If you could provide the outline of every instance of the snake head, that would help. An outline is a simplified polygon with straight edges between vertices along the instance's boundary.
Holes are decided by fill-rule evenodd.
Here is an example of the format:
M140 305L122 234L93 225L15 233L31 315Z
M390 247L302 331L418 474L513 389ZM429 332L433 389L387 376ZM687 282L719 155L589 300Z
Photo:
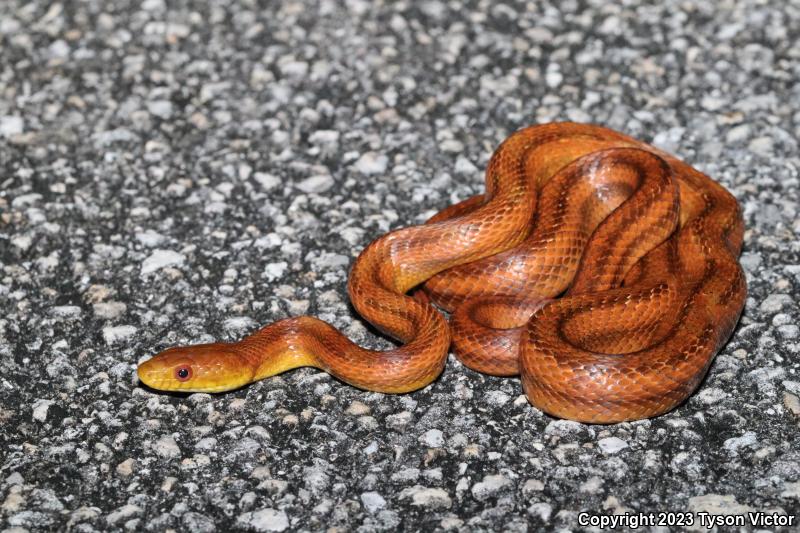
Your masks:
M222 392L238 388L251 382L253 378L253 369L244 358L224 343L215 343L190 346L170 348L145 361L138 366L137 373L141 382L154 389L168 391L191 392Z

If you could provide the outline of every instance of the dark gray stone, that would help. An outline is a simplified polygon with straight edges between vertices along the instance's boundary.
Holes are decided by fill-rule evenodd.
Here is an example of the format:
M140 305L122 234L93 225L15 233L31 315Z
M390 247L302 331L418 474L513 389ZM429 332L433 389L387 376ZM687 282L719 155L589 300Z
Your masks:
M580 1L369 2L364 0L262 2L85 0L80 2L0 1L0 529L65 530L309 531L577 529L578 513L777 509L800 513L800 332L800 231L798 177L800 12L794 2ZM234 339L262 324L300 312L322 316L365 347L390 347L354 316L346 295L347 270L364 245L390 229L421 222L437 210L483 190L482 171L497 143L519 127L564 118L603 124L667 148L720 181L741 201L747 226L743 258L750 294L740 323L695 396L673 412L652 420L603 427L554 420L526 404L518 380L479 376L451 359L441 379L413 395L391 396L355 390L316 370L301 369L224 395L169 395L142 389L135 378L135 364L169 344Z

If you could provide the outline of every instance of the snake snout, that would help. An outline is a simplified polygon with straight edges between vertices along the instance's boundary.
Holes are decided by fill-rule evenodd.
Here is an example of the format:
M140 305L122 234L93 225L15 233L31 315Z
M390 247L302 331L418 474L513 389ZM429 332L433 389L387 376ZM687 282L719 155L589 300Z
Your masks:
M138 365L137 374L140 381L147 386L154 389L168 390L165 385L169 383L169 378L168 370L163 363L159 360L158 355Z

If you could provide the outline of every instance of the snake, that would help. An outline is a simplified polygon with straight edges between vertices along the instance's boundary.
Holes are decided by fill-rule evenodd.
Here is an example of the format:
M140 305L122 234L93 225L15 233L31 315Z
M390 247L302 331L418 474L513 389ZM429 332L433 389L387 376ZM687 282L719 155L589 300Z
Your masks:
M272 323L239 340L168 348L137 366L140 382L155 390L214 393L228 391L300 367L315 367L359 389L384 393L407 393L430 385L443 372L450 350L468 368L494 376L518 376L530 405L551 416L580 422L604 424L654 417L670 411L686 400L701 383L717 353L731 336L746 300L746 280L738 259L744 239L744 222L737 200L722 185L671 154L619 132L598 125L560 122L529 126L508 136L490 157L485 174L485 192L445 208L423 224L396 229L374 240L359 254L350 271L347 288L354 309L380 332L398 342L384 352L363 348L325 321L309 316L290 317Z

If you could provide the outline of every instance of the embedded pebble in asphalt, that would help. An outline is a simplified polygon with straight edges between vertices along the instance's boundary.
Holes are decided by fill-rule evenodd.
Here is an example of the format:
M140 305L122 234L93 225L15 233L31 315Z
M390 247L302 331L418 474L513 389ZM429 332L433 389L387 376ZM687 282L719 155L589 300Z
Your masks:
M579 530L579 515L671 511L800 513L800 310L800 178L797 47L800 14L792 2L644 2L442 2L348 2L82 1L6 0L0 6L0 400L0 531L211 531ZM356 317L346 297L347 270L364 245L390 229L418 223L453 202L484 191L482 171L497 143L517 128L554 119L601 123L674 152L725 185L741 202L747 228L742 259L750 290L742 319L696 394L672 413L650 420L599 427L555 420L528 406L518 381L468 372L452 357L441 379L423 390L398 397L356 390L314 369L300 369L224 395L156 393L137 384L135 365L167 345L235 339L273 320L304 313L320 316L366 347L392 346Z

